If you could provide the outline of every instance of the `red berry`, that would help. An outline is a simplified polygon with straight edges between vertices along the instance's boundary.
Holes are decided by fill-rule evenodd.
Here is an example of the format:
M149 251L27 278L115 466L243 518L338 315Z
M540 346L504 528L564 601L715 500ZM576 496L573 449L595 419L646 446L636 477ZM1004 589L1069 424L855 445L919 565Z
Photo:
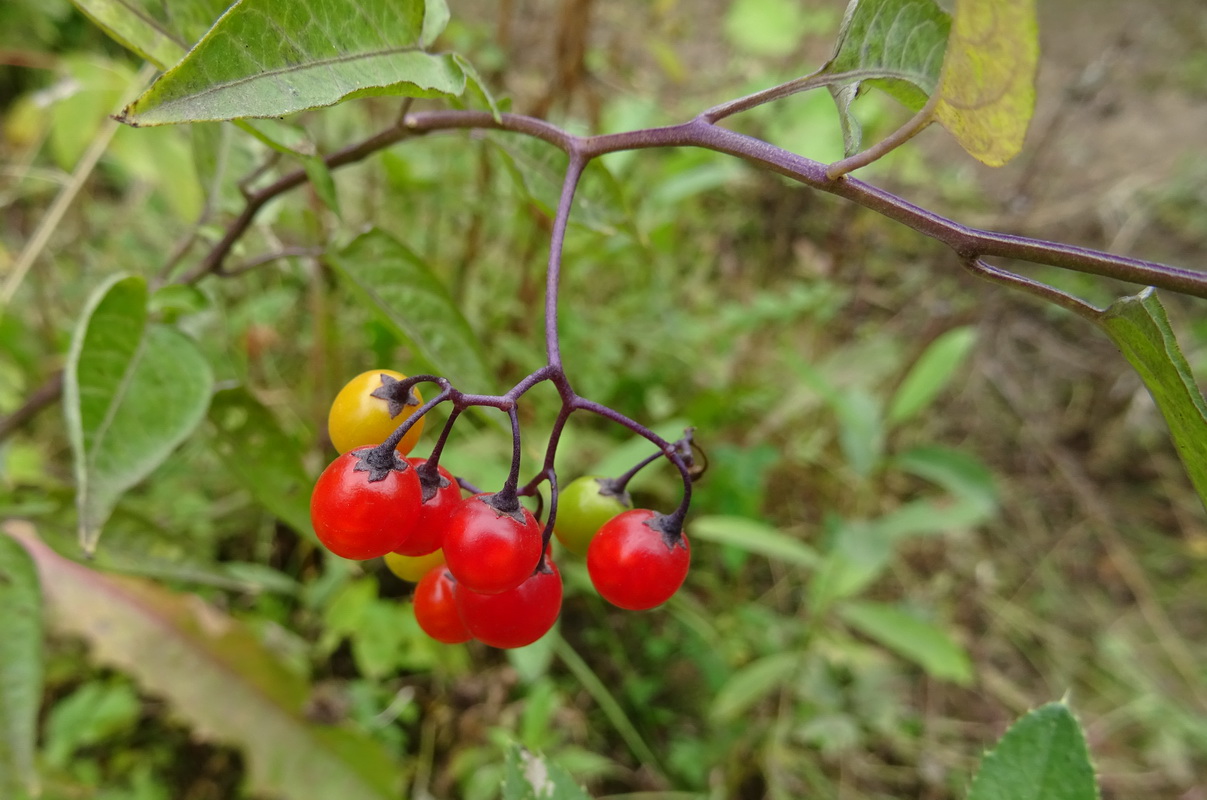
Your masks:
M447 565L461 587L483 594L497 594L515 588L531 576L540 559L542 546L542 528L529 511L521 507L510 513L498 510L491 504L498 495L480 494L461 501L449 520L442 545Z
M672 537L664 532L662 526L665 516L646 509L635 509L618 515L602 526L590 543L587 553L587 566L592 582L600 595L613 604L629 610L644 610L660 605L671 597L684 582L690 562L690 548L686 536Z
M535 642L551 629L560 612L563 590L560 574L551 560L545 560L546 570L538 571L518 586L502 593L489 595L473 592L463 585L457 586L456 597L457 607L468 631L476 639L496 648L517 648Z
M394 451L381 453L372 448L362 448L341 455L326 468L316 483L311 497L311 519L318 538L332 552L344 558L363 560L378 557L397 548L408 530L412 528L419 514L421 491L416 471Z
M406 458L407 462L416 469L421 489L422 500L415 524L404 534L402 544L393 551L408 556L423 556L441 548L445 532L453 512L461 501L462 496L460 487L450 473L441 466L437 466L437 473L434 478L425 476L423 467L427 460L422 458Z
M460 616L456 600L456 585L450 573L444 567L437 567L428 571L416 587L414 598L414 610L417 622L427 635L438 641L449 644L455 644L469 641L472 637Z

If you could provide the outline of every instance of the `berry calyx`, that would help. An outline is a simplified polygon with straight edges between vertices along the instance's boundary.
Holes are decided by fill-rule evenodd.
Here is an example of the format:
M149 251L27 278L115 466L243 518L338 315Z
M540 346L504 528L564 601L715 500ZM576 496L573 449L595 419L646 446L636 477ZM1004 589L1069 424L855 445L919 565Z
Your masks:
M690 562L690 549L687 537L680 532L667 530L669 517L647 509L636 509L620 514L601 527L588 548L587 565L590 577L599 594L614 605L631 610L645 610L666 602L684 582Z
M407 531L413 527L419 514L421 491L415 469L394 451L382 452L376 448L362 448L341 455L327 467L316 482L311 499L311 520L319 540L333 553L345 558L361 560L378 557L394 550L402 544Z
M462 492L454 477L442 467L431 468L426 459L412 457L406 460L416 471L421 491L421 501L418 515L412 527L404 533L402 543L394 550L404 556L423 556L441 548L446 530L453 513L461 502Z
M328 418L328 433L334 447L341 453L365 446L383 443L422 403L422 398L417 389L399 391L396 385L407 377L401 373L390 370L370 370L354 377L340 390L332 404ZM395 448L404 456L413 449L422 433L424 421L421 416L402 438Z
M447 566L461 587L483 594L498 594L515 588L531 576L541 558L542 546L542 528L529 511L518 504L513 512L495 507L500 495L478 494L461 501L449 519L442 544Z
M563 590L560 574L552 561L546 559L545 567L511 590L489 595L473 592L463 585L457 585L456 603L465 627L472 637L492 647L503 648L523 647L538 640L552 628L560 612Z
M460 616L456 599L457 589L455 581L447 569L437 567L430 570L419 582L414 594L414 610L417 622L426 634L435 640L448 644L455 644L468 641L473 637Z

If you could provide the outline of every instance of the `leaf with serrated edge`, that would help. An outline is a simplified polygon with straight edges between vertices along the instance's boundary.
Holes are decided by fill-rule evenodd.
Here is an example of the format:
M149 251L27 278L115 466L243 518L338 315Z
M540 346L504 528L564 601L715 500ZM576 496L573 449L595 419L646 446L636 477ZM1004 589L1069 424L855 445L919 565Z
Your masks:
M64 373L64 410L73 456L80 541L86 551L93 551L102 526L122 493L148 476L190 434L205 414L214 382L209 364L191 339L167 326L147 323L147 287L143 277L117 275L94 292L75 332Z
M249 628L195 596L174 593L148 581L104 574L58 556L29 531L18 537L37 564L53 625L60 633L84 638L97 661L130 674L146 692L166 698L200 737L241 747L246 753L250 793L301 800L382 800L398 796L398 771L387 754L371 738L350 729L307 722L304 711L312 688L268 651Z
M465 391L484 392L491 382L479 342L468 322L460 312L440 279L408 248L382 231L374 230L360 236L339 252L331 255L330 260L337 270L397 334L413 346L426 370L445 376ZM422 370L409 369L408 375Z
M35 764L35 754L42 681L42 614L41 591L35 566L31 558L16 540L0 531L0 614L0 797L18 797L38 794L38 779ZM13 522L9 526L22 524Z
M168 71L118 116L119 120L135 126L281 116L362 96L387 95L426 97L460 95L465 87L465 76L452 55L434 55L418 50L425 8L424 0L407 0L401 3L384 0L325 0L313 3L281 3L276 0L240 0L227 11L182 61Z
M944 60L934 116L974 158L990 166L1002 166L1021 150L1034 109L1038 46L1035 0L956 0L950 40Z
M966 651L943 630L934 624L917 618L896 607L872 602L849 602L838 605L838 613L852 627L901 656L918 664L932 677L962 685L971 684L973 676L972 665Z
M1123 298L1115 302L1100 315L1098 321L1141 377L1165 419L1175 446L1201 501L1207 506L1207 405L1176 339L1163 306L1154 290L1149 288L1136 295Z
M844 16L834 54L829 62L820 70L820 74L834 74L856 70L882 72L885 77L864 79L830 87L842 120L848 155L859 149L859 126L850 109L851 104L863 86L881 88L913 111L919 111L938 84L951 22L950 16L932 0L852 0Z
M968 800L1097 800L1099 796L1093 769L1082 730L1066 705L1062 703L1050 703L1030 712L1017 721L983 759L968 795Z

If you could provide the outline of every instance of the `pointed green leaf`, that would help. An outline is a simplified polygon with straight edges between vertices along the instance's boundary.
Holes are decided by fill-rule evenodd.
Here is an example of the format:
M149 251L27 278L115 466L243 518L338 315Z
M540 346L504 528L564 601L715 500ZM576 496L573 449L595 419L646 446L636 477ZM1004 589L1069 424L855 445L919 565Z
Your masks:
M42 614L41 591L34 563L23 547L13 538L0 531L0 625L0 797L17 797L38 792L38 779L34 756L36 747L38 714L42 691Z
M1175 337L1164 308L1153 289L1149 288L1136 295L1123 298L1112 304L1100 317L1099 322L1141 377L1165 419L1175 446L1201 500L1207 505L1207 405Z
M174 329L147 322L148 295L145 280L137 276L116 276L94 292L75 332L64 373L64 410L73 454L80 541L86 551L93 551L102 526L122 493L148 476L196 427L208 406L213 380L209 365L193 341Z
M200 737L244 749L250 793L296 800L382 800L398 797L399 771L388 754L371 738L352 729L307 721L305 709L313 688L269 651L248 627L195 596L174 593L145 580L107 575L60 557L28 532L19 539L36 561L53 624L60 633L84 638L97 662L126 672L148 693L165 698Z
M839 420L839 443L849 465L859 477L867 477L877 467L884 450L885 434L880 400L861 388L853 387L838 392L827 398Z
M970 325L945 331L931 343L912 366L894 395L888 413L888 422L893 425L900 424L926 409L947 386L970 352L975 342L977 332Z
M763 522L743 517L731 516L702 516L689 519L688 532L691 538L735 547L787 564L808 568L814 568L821 559L813 549L796 539Z
M736 671L717 692L710 710L710 716L717 721L732 720L744 714L770 693L779 689L797 673L802 663L802 654L798 652L783 652L758 659Z
M973 501L991 512L997 505L997 491L992 474L986 465L970 453L937 446L919 446L906 451L894 459L894 465L898 468L934 483L956 497Z
M852 627L901 656L918 664L932 677L962 685L971 684L973 676L972 665L966 651L943 630L934 624L917 618L896 607L872 602L846 602L837 607L838 613Z
M833 74L858 70L881 73L883 77L858 80L830 87L842 119L848 156L860 148L858 123L851 113L850 105L863 86L879 87L914 112L920 110L937 87L951 24L950 16L933 0L850 0L832 58L821 70L821 74Z
M985 522L992 514L994 505L985 503L982 497L943 496L936 498L919 499L907 502L869 523L888 540L894 542L916 536L932 536L963 531Z
M1035 79L1038 61L1038 33L1034 0L956 0L949 45L944 59L935 116L971 156L990 166L1002 166L1021 150L1035 105Z
M331 256L329 260L351 287L378 312L384 322L401 338L408 342L420 357L422 369L408 369L408 374L429 371L446 377L465 392L485 392L493 384L478 339L439 278L408 248L382 231L375 230L361 235L340 252Z
M208 417L215 431L216 440L215 449L239 485L247 489L261 506L300 534L317 541L310 521L309 502L313 481L302 463L303 447L283 431L276 417L244 388L233 388L217 392L211 402Z
M70 766L77 751L104 743L106 739L135 730L142 712L142 702L129 682L116 677L112 679L90 681L57 702L49 713L46 724L44 755L47 765L56 770L63 770Z
M528 751L514 743L507 751L505 763L502 800L589 800L589 796L566 770L542 756Z
M968 800L1098 800L1099 795L1091 762L1082 730L1066 705L1062 703L1050 703L1028 713L1013 725L990 752L985 755L969 792Z
M451 55L431 55L419 49L425 11L424 0L324 0L312 3L282 3L275 0L239 0L223 15L182 61L162 75L147 91L123 110L118 119L134 126L186 122L275 117L334 104L349 98L376 95L425 97L461 95L465 87L465 75Z

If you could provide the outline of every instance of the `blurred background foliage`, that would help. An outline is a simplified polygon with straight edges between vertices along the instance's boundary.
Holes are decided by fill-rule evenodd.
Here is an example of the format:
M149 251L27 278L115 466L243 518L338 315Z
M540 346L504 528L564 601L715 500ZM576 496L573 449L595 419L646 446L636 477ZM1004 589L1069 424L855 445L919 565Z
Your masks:
M1081 322L965 277L951 254L904 228L716 154L684 150L614 153L587 171L566 244L562 347L575 388L672 437L692 425L710 463L689 523L695 562L684 591L656 613L620 613L593 595L581 561L561 556L568 592L558 634L518 652L433 644L419 633L408 603L410 588L377 563L342 563L314 548L305 513L307 483L333 455L323 432L327 405L345 378L377 365L407 370L414 353L321 258L301 255L159 294L157 312L200 342L221 386L207 420L163 468L121 500L93 564L99 581L138 575L182 603L194 594L250 634L245 645L285 669L306 691L306 724L337 724L375 742L400 768L408 796L497 798L513 743L541 752L599 797L962 797L980 754L1020 712L1068 694L1085 724L1105 797L1203 797L1207 757L1207 533L1202 512L1147 394L1109 342ZM157 278L185 271L242 205L237 182L267 162L270 177L297 165L227 125L117 131L29 275L14 280L16 257L136 80L140 65L62 0L17 0L0 5L0 283L16 292L0 313L0 416L14 413L59 370L88 291L116 270ZM1020 163L990 175L934 130L862 175L957 220L1197 266L1207 222L1201 143L1207 12L1168 1L1169 13L1077 2L1040 15L1045 44L1062 43L1067 24L1088 32L1074 47L1046 47L1040 109ZM712 104L805 72L826 58L844 4L756 0L634 3L459 2L441 44L466 55L517 111L545 115L579 133L675 123ZM493 391L540 366L543 266L564 156L541 143L497 134L439 134L409 141L334 174L338 210L309 186L272 203L237 250L235 265L272 252L342 246L371 224L403 241L445 284L488 356ZM136 669L96 665L77 636L49 640L38 758L45 798L237 798L278 785L249 779L249 746L206 735L169 688L151 691ZM70 454L57 406L7 430L0 446L0 515L75 558ZM743 114L733 126L825 162L841 156L841 137L830 98L817 92ZM558 455L561 476L619 473L649 451L611 426L576 417ZM511 446L495 419L468 415L459 423L443 463L483 488L502 482ZM324 154L390 123L397 103L361 100L282 122ZM558 398L540 388L522 406L526 464L537 464ZM1173 299L1171 311L1198 374L1207 368L1207 325L1198 305ZM669 510L677 499L676 477L662 468L635 483L638 503ZM904 118L893 104L869 95L861 111L870 138ZM1054 271L1042 277L1104 303L1122 287ZM160 652L127 656L169 670Z

